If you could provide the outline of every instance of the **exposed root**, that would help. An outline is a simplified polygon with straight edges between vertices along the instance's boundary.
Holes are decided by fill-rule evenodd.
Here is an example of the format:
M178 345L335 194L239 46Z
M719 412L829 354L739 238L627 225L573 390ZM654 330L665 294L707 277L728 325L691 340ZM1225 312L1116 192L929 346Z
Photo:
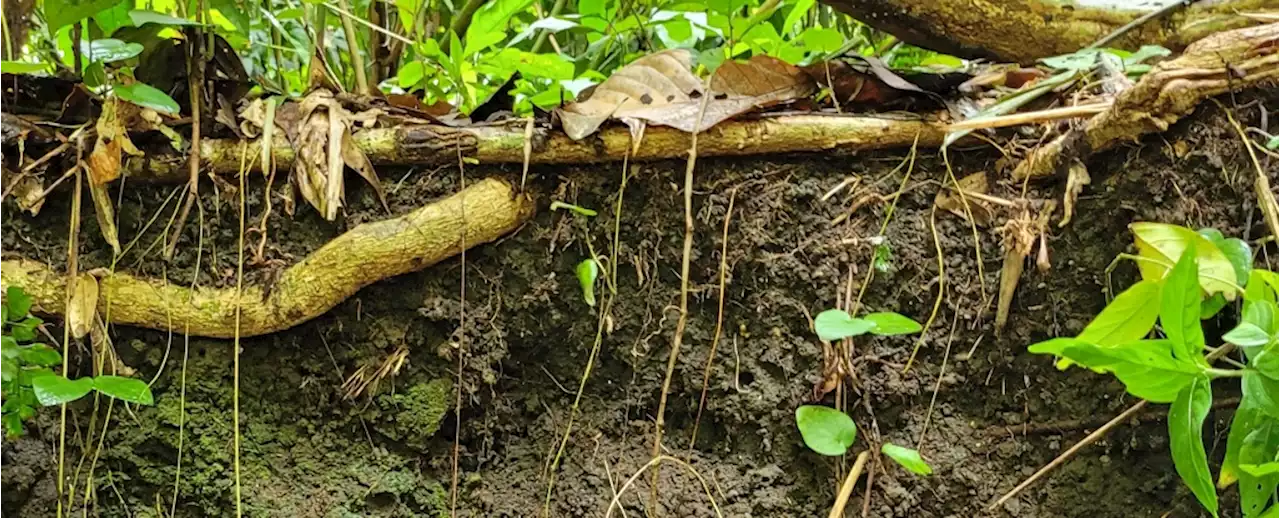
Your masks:
M1165 131L1170 125L1191 112L1203 100L1227 92L1276 81L1279 51L1277 37L1280 25L1275 23L1214 34L1193 44L1178 58L1158 64L1135 85L1119 95L1108 110L1092 118L1080 128L1074 129L1038 149L1017 165L1013 173L1015 179L1046 177L1066 169L1073 159L1081 159L1125 141L1132 141L1145 134Z
M173 322L188 325L192 335L222 338L233 337L236 302L241 302L241 336L255 336L286 329L320 315L373 282L421 269L461 252L463 244L458 237L464 233L468 247L494 240L515 229L532 215L535 206L528 196L515 194L513 187L498 179L486 179L452 196L399 217L357 226L284 271L272 286L246 286L239 298L232 289L189 289L119 273L100 273L99 311L111 299L111 323L167 330L171 309ZM0 287L21 286L32 296L38 310L47 314L61 314L60 302L65 292L66 279L46 265L26 258L0 262ZM469 216L463 219L461 207L465 199Z

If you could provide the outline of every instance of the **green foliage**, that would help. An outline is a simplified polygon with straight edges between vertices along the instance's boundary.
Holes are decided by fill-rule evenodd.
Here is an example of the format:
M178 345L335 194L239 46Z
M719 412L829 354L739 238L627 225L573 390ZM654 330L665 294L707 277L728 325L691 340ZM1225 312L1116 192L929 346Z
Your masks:
M848 415L833 408L815 405L805 405L797 408L795 414L796 422L805 443L811 450L822 455L833 456L843 455L854 442L857 435L856 425Z
M899 314L890 312L881 312L868 314L861 318L854 318L844 311L836 309L828 309L818 314L814 321L814 328L821 340L832 341L857 336L868 333L884 336L891 336L915 333L921 330L920 324L909 318Z
M592 307L596 306L595 287L596 281L599 274L599 267L597 261L593 258L589 258L580 262L575 268L575 272L582 291L582 295L585 302Z
M1240 378L1242 398L1231 423L1217 488L1225 488L1239 481L1242 516L1257 517L1276 512L1267 506L1277 488L1278 477L1273 467L1280 438L1280 364L1276 355L1280 324L1275 273L1251 268L1252 259L1248 246L1211 228L1197 232L1171 225L1140 223L1131 225L1140 254L1134 258L1144 278L1116 297L1076 338L1056 338L1032 345L1029 352L1063 357L1061 365L1075 364L1118 377L1129 393L1156 403L1171 403L1168 421L1171 451L1177 472L1207 510L1217 517L1218 501L1202 437L1204 421L1212 404L1211 380L1215 378ZM1238 324L1221 338L1243 351L1245 366L1239 369L1221 369L1210 364L1200 318L1208 312L1216 313L1243 292ZM1158 317L1165 339L1146 339Z
M152 109L158 112L177 115L179 110L178 104L170 97L162 91L143 83L135 83L133 84L116 86L113 91L117 97L143 107Z
M0 390L3 395L3 402L0 406L0 418L6 437L22 435L24 422L34 416L36 407L62 404L77 400L95 390L104 395L129 402L149 405L153 403L152 393L146 383L137 379L107 375L72 380L53 372L52 368L62 364L63 358L59 352L46 344L34 342L38 326L44 323L38 318L30 315L32 300L20 287L10 286L5 294L0 317L3 322L3 332L0 338L3 342L3 360L0 364L3 374Z
M924 476L930 475L933 471L932 467L925 461L917 450L912 449L890 443L885 443L881 449L881 453L885 455L913 473Z

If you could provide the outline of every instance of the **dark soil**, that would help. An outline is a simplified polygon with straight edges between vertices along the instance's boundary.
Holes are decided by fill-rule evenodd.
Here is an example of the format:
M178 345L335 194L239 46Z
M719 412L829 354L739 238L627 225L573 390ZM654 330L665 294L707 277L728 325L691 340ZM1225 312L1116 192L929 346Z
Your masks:
M458 433L458 516L540 516L548 493L548 467L569 422L574 423L550 493L550 516L605 516L611 499L649 458L653 425L679 307L684 162L634 165L622 197L615 298L600 290L595 309L584 303L573 267L590 252L611 255L622 166L536 167L529 179L545 209L517 233L427 270L377 283L316 320L279 334L243 340L239 371L241 498L247 516L449 516L455 429ZM998 225L978 229L942 210L935 217L948 288L911 370L903 372L915 337L857 340L853 376L839 392L860 430L856 451L886 441L919 448L936 472L921 479L890 463L875 462L871 492L860 482L847 514L856 516L870 494L869 517L971 516L1093 429L1054 426L1055 422L1107 420L1135 402L1117 381L1079 369L1059 372L1048 358L1024 353L1026 344L1079 331L1104 304L1105 266L1131 247L1130 221L1168 221L1256 239L1266 232L1255 209L1249 158L1220 108L1211 103L1169 132L1089 160L1092 178L1068 227L1050 227L1051 271L1024 273L1007 328L997 336L992 327L1002 254ZM685 459L707 484L670 461L661 470L659 501L666 516L710 516L712 498L725 516L825 516L848 462L808 452L794 425L794 409L811 401L823 374L823 350L807 319L842 300L851 278L857 294L889 204L873 199L834 226L853 200L847 191L824 202L822 195L851 174L885 197L902 183L902 150L851 157L794 156L699 160L694 198L696 229L691 266L689 321L667 404L666 453ZM233 343L131 328L113 328L114 345L124 362L146 380L154 376L155 407L121 407L91 400L73 405L66 463L77 503L87 500L93 514L111 516L234 516ZM1010 516L1198 516L1199 506L1173 470L1159 404L1153 417L1122 426L1004 506ZM898 311L924 323L930 316L940 284L930 214L947 170L936 150L921 151L885 233L893 252L888 271L875 273L860 302L867 311ZM120 269L205 286L234 285L238 224L234 194L204 195L204 238L184 240L170 266L148 247L166 223L172 204L120 263ZM58 412L45 410L22 438L4 443L3 507L14 516L52 516L58 432ZM386 217L369 189L351 181L346 222L327 224L300 201L298 215L270 220L266 265L246 267L247 282L260 282L356 223ZM4 251L64 265L70 194L60 191L35 219L4 202ZM381 170L396 214L458 189L458 170ZM132 240L169 195L171 187L126 185L120 211L122 242ZM1275 91L1237 98L1240 122L1276 133ZM1000 154L982 147L950 151L956 177L982 171L1002 179ZM729 269L722 324L701 421L695 424L707 355L716 334L720 265ZM85 201L81 267L108 266L110 258ZM348 401L342 386L352 375L364 378L404 350L408 361ZM651 491L646 472L619 497L628 516L642 516ZM1211 458L1220 459L1231 409L1215 410L1206 433ZM603 339L575 417L574 396L594 345L601 307L609 307ZM593 219L545 208L553 198L600 211ZM1061 180L1031 184L1030 200L1061 198ZM519 176L518 168L475 167L465 177ZM249 187L251 227L261 212L262 181ZM460 421L453 413L459 353L463 359ZM1021 186L1002 180L992 194L1016 200ZM1137 271L1123 264L1113 279L1118 287L1133 281ZM726 255L722 256L722 226L732 199ZM1274 247L1259 254L1260 265L1274 263ZM88 372L88 354L79 354L80 373ZM1234 496L1222 504L1234 516Z

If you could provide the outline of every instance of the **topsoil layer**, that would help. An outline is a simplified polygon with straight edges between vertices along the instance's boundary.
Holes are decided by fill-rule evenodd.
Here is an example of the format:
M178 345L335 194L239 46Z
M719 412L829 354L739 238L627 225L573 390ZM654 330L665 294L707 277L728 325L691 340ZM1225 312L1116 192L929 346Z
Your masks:
M535 219L512 235L421 272L377 283L318 319L288 331L243 341L240 365L241 495L246 516L448 516L457 433L457 516L536 516L548 500L548 467L571 419L573 426L549 496L551 517L603 516L617 493L627 516L642 516L650 494L648 473L626 482L649 458L655 414L678 313L683 229L683 161L634 165L622 192L622 165L533 168L529 182L543 203ZM1027 266L1003 334L992 327L1002 254L998 224L975 229L954 214L930 211L948 170L935 150L921 151L884 232L892 253L873 274L861 301L863 311L894 311L927 322L941 283L935 246L941 249L947 289L911 370L903 372L916 337L857 339L841 401L860 428L855 452L887 441L918 448L936 471L920 478L882 459L871 463L872 490L860 482L847 514L881 517L970 516L1134 401L1115 380L1079 369L1058 372L1049 358L1025 353L1028 343L1078 332L1105 303L1105 270L1116 254L1131 250L1130 221L1171 222L1256 239L1267 232L1255 210L1252 165L1221 107L1210 103L1169 132L1088 160L1091 177L1069 226L1050 228L1049 272ZM823 349L808 320L858 289L870 266L875 237L906 172L900 150L847 157L808 155L699 160L696 172L689 320L668 403L666 453L686 460L706 484L675 463L664 464L659 481L662 516L710 516L712 498L726 517L825 516L849 461L808 452L794 424L795 407L812 402L823 373ZM123 363L154 383L155 407L123 407L90 400L71 405L67 462L75 500L102 516L233 516L233 343L120 326L111 333ZM1004 506L1004 514L1029 517L1198 516L1199 506L1173 470L1160 404L1119 428ZM122 270L207 286L235 286L237 196L203 186L202 240L190 230L172 264L161 262L157 242L174 204L139 236L172 187L128 185L119 206L122 242L138 241L119 263ZM52 516L59 413L44 409L22 438L3 444L3 505L12 516ZM387 217L368 188L351 180L346 221L331 225L300 204L297 216L270 218L265 263L246 266L247 282L271 283L273 274L356 223ZM70 194L63 190L33 219L4 202L4 251L64 266ZM596 308L585 304L573 268L592 251L610 257L617 225L617 276L598 354L575 418L571 410L609 294L601 289ZM382 169L395 214L459 189L458 169ZM989 171L997 195L1015 200L1022 187L1001 178L1001 153L982 147L949 152L956 177ZM1243 123L1276 133L1275 91L1222 100ZM86 195L80 252L82 269L110 264ZM696 417L707 356L716 335L721 265L728 269L721 330L700 422ZM1214 410L1204 433L1211 460L1221 458L1231 408ZM593 219L545 209L553 199L600 211ZM1061 197L1061 180L1029 185L1031 200ZM464 177L504 176L518 181L519 168L472 167ZM857 194L820 198L849 175L861 177ZM249 188L251 227L262 210L260 179ZM459 353L463 363L460 420L453 413ZM1115 274L1117 288L1132 282L1137 271L1126 263ZM91 362L83 351L72 358L83 376ZM348 379L365 386L352 398L343 397ZM1259 265L1273 265L1274 249L1262 250ZM1228 398L1234 389L1224 382L1215 393ZM1234 495L1222 505L1233 516Z

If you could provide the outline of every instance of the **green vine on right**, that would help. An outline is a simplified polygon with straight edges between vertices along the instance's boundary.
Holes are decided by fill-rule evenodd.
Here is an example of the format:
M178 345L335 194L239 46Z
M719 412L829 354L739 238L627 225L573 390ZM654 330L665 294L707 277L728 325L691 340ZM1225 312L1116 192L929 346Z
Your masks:
M1253 268L1250 246L1238 239L1227 239L1214 229L1195 231L1179 226L1154 223L1132 223L1138 255L1122 254L1116 260L1129 259L1137 263L1142 279L1118 295L1075 338L1056 338L1029 346L1030 353L1058 355L1060 368L1076 365L1117 377L1132 395L1156 403L1169 403L1168 425L1171 451L1176 471L1206 509L1218 517L1218 491L1238 482L1242 517L1276 516L1277 454L1280 433L1277 397L1280 374L1277 350L1280 310L1276 307L1280 282L1275 272ZM1213 403L1210 381L1220 378L1238 378L1242 397L1231 424L1225 454L1215 487L1202 437L1203 424ZM1200 321L1212 317L1241 299L1237 325L1222 336L1223 345L1215 347L1208 346ZM1237 347L1244 356L1233 359L1226 355Z

